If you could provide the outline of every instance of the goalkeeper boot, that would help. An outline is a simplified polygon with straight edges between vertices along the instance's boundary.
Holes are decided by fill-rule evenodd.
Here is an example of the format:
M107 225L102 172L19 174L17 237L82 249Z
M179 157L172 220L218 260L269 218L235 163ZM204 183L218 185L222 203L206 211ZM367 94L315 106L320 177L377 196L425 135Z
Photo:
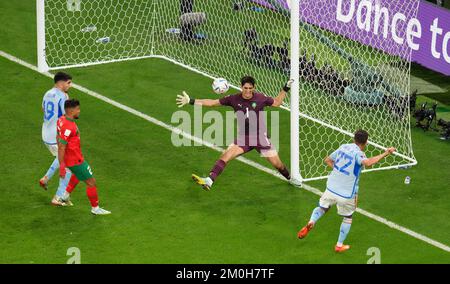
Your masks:
M39 185L45 190L49 189L48 188L48 180L49 180L47 176L42 177L39 181Z
M303 185L301 181L296 179L291 178L289 181L290 184L296 187L302 188Z
M340 246L336 245L335 248L335 252L342 253L340 252L345 252L345 251L350 249L350 245L342 245Z
M91 213L95 215L106 215L111 214L111 212L101 208L97 206L98 207L94 207L91 209Z
M310 222L298 232L298 238L301 239L305 238L309 232L310 231L311 231L314 225L314 223L312 222Z
M203 178L198 176L194 174L192 174L192 178L197 184L201 185L204 190L208 191L210 190L213 183L213 182L210 177Z

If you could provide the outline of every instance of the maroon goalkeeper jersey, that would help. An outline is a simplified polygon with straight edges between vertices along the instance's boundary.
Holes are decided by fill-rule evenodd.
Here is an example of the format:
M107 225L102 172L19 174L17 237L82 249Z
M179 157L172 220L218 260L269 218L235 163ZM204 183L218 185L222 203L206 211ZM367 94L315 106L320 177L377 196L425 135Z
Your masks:
M261 93L254 92L252 98L247 100L243 98L241 93L224 97L219 100L220 104L226 106L231 106L235 111L238 123L238 132L239 136L254 136L259 137L260 134L267 136L267 128L264 121L265 119L262 112L266 106L270 106L274 103L274 99L265 95Z

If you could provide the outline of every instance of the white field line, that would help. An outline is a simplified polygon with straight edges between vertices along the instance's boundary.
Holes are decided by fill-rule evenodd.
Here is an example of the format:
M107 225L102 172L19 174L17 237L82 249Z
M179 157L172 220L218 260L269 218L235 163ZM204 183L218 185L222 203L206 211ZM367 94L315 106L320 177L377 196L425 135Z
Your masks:
M77 84L72 84L73 88L77 89L88 95L96 98L148 121L164 128L174 133L182 136L190 140L206 146L222 153L223 149L190 134L185 132L178 128L167 124L152 117L97 93ZM429 238L397 224L377 215L371 213L359 208L355 211L369 218L384 224L391 228L399 231L436 247L447 252L450 252L450 247L444 244ZM241 156L237 158L237 160L283 180L285 179L278 172ZM38 72L37 67L30 64L22 60L0 50L0 56L37 72ZM310 186L306 184L303 184L302 188L319 196L321 196L322 192L316 188ZM48 77L53 78L53 74L47 73L41 73Z

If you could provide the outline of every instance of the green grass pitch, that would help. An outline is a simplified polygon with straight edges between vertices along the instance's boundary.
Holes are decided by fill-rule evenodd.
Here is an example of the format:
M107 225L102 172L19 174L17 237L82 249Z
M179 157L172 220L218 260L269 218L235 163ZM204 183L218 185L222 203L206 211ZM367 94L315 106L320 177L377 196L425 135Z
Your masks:
M321 219L314 231L304 241L296 238L297 231L308 219L319 197L309 192L295 188L268 174L237 161L231 162L210 192L203 191L190 180L190 173L206 174L220 154L206 147L173 147L169 131L72 88L70 95L81 100L82 108L79 124L84 155L91 165L97 179L101 205L114 213L110 216L96 217L89 213L90 206L85 193L85 186L80 184L73 195L74 208L56 208L49 205L57 183L53 178L48 192L42 191L37 182L53 159L41 141L41 102L43 93L53 85L49 78L0 57L0 120L2 155L0 186L0 240L2 244L0 263L66 263L68 247L79 247L83 263L367 263L367 250L372 247L380 248L382 263L450 263L450 254L444 251L357 213L347 240L353 248L344 254L336 254L333 250L341 220L334 209ZM444 244L450 245L450 207L450 143L438 140L437 134L412 128L413 146L419 165L409 170L397 170L368 173L361 176L359 206L364 209ZM176 110L175 95L185 89L197 97L209 97L211 80L160 59L148 59L68 70L76 83L169 124L172 113ZM0 2L0 49L35 65L35 4L33 0ZM285 163L289 164L289 135L282 135L280 154ZM281 111L282 130L288 131L289 112ZM248 158L268 166L259 156L252 152ZM315 181L308 184L323 190L325 181ZM413 181L407 186L402 183L407 174Z

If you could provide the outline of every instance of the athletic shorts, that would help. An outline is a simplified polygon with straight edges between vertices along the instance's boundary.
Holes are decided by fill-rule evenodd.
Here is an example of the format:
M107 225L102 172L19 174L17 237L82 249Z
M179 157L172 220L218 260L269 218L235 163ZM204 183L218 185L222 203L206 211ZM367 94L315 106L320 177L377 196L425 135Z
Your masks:
M275 148L268 137L265 135L261 138L260 142L259 140L258 142L256 138L252 139L248 136L247 136L240 138L235 139L232 145L229 146L237 145L244 151L243 155L244 154L254 149L260 153L263 157L271 157L277 155L277 152Z
M337 210L338 214L344 217L346 217L350 216L355 212L357 205L357 195L356 195L352 198L348 199L337 195L333 193L328 190L326 190L321 197L319 202L319 206L323 208L329 208L334 205L337 204Z
M91 168L87 162L85 161L81 164L77 165L69 167L68 167L72 173L76 176L78 180L83 181L93 177L93 173Z
M57 144L48 144L44 143L47 148L54 157L57 157L58 155L58 148Z

